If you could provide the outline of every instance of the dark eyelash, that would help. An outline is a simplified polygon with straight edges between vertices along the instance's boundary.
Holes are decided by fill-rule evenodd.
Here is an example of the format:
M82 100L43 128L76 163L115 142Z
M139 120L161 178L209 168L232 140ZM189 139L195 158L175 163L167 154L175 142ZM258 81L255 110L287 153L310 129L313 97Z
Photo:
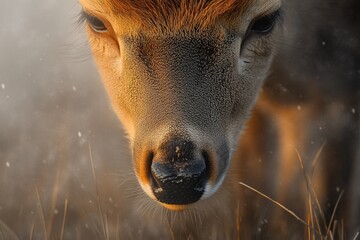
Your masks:
M78 18L78 24L83 25L84 23L92 18L92 15L91 14L86 12L83 10L81 10L81 11Z
M78 18L77 22L78 22L79 25L81 25L85 23L91 16L91 15L86 12L83 10L82 10L79 15Z
M283 23L284 21L284 12L282 8L280 8L275 11L269 14L268 17L273 19L275 21L279 21L277 22Z

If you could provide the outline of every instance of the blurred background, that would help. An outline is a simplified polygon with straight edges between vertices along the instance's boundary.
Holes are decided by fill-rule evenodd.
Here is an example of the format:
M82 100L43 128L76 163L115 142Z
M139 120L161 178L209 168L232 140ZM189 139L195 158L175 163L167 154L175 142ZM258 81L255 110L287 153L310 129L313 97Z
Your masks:
M9 230L16 234L18 239L106 239L106 235L113 239L118 239L118 233L133 239L147 238L141 236L141 223L135 221L145 215L133 219L129 198L136 195L143 196L133 175L127 140L120 124L112 110L92 59L83 28L76 22L81 8L76 0L59 1L53 0L15 0L2 1L0 11L0 178L0 239L17 239ZM303 57L301 62L291 56L289 66L294 66L294 76L298 66L302 66L332 75L330 68L342 70L338 63L334 64L332 60L324 70ZM344 61L344 69L351 68L358 79L359 77L358 62ZM353 191L359 193L358 181L360 174L355 174ZM349 112L353 115L359 111L359 106L351 106ZM303 42L296 39L299 52L304 50ZM353 81L354 86L347 85L344 87L360 89L358 83ZM360 165L358 162L353 171L360 172ZM339 39L346 35L341 32L336 35ZM120 188L126 182L127 188ZM319 44L326 46L322 39ZM326 84L329 78L323 78ZM353 41L358 44L358 37ZM309 75L316 76L312 71ZM303 78L310 78L304 74Z
M127 142L122 138L123 134L120 124L113 113L92 60L87 44L85 32L77 22L80 6L76 0L59 1L53 0L16 0L2 2L0 12L0 196L0 219L16 233L20 239L28 239L32 235L34 239L45 239L44 234L60 239L62 225L66 230L62 233L71 239L81 232L89 232L91 237L100 232L101 220L99 213L98 196L105 207L101 211L110 218L115 219L120 210L113 211L118 205L117 187L121 181L117 178L117 173L130 168L130 161ZM67 211L66 223L62 224L65 207ZM94 180L102 187L96 191ZM89 147L91 147L93 165L91 164ZM91 172L94 165L96 176Z

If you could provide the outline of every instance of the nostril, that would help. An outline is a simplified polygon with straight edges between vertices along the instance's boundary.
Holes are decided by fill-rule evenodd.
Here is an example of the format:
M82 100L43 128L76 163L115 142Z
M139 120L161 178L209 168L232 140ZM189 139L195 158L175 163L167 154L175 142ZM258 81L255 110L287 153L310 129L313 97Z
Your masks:
M157 176L157 175L152 169L151 167L150 174L150 182L152 187L155 192L163 191L162 190L161 186L162 184L162 183Z
M205 151L202 151L202 156L204 160L206 168L205 169L205 174L207 178L208 179L209 179L212 173L212 163L211 163L209 154Z
M154 153L152 152L150 152L147 158L146 164L147 163L146 167L146 171L151 185L158 185L156 179L152 170L152 165L154 157Z
M205 169L204 167L203 173L201 179L200 179L195 187L195 189L199 190L204 190L206 183L209 180L211 172L211 163L209 157L209 156L204 150L202 153L203 161L204 159Z
M199 191L204 191L205 189L205 185L208 178L206 174L206 170L203 175L202 173L202 176L201 177L198 181L194 188L194 190Z

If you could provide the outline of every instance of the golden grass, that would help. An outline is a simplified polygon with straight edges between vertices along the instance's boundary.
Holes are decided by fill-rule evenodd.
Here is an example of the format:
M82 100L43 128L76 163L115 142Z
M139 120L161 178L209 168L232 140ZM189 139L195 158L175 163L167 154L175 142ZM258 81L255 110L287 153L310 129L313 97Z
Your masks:
M317 236L322 240L335 240L333 239L345 240L344 225L343 219L340 221L341 225L338 225L339 221L335 219L335 214L337 210L344 193L344 190L341 191L338 197L335 205L330 219L328 223L326 222L325 215L320 204L310 178L306 171L302 158L298 150L295 150L297 154L300 163L304 178L306 182L306 192L308 199L308 208L307 219L305 220L301 218L287 207L265 194L250 186L240 181L239 184L247 188L268 200L288 213L301 223L306 227L306 235L308 240L312 240L319 239L315 236ZM313 175L316 164L323 149L325 145L325 142L318 151L312 163L311 171L311 175ZM357 232L352 239L355 240L359 237L359 232ZM314 202L317 205L318 213L313 207ZM320 216L323 226L319 223L319 218ZM336 238L334 234L338 234L338 237Z
M109 238L109 234L107 224L107 220L106 216L104 219L104 215L101 202L101 198L99 193L97 180L96 175L95 168L92 155L91 146L89 142L88 146L89 150L89 157L91 165L92 170L92 174L94 182L95 189L96 195L96 199L99 213L101 221L104 239L108 240Z
M45 217L44 213L43 206L40 196L39 192L36 186L35 185L36 194L38 198L39 204L39 206L41 221L44 233L44 239L47 240L48 238L47 228L46 226Z
M306 200L307 210L305 219L301 218L293 211L281 203L251 186L242 182L238 183L242 186L254 192L277 206L297 220L300 224L304 225L304 239L313 240L317 239L326 240L345 239L344 221L335 219L335 213L345 191L341 191L335 204L330 220L326 222L324 214L312 183L311 178L304 167L304 164L299 152L297 152L306 187ZM58 216L54 215L57 199L59 198L58 193L51 192L50 208L46 208L44 201L39 191L38 186L35 186L35 193L37 200L37 210L38 218L34 217L26 235L29 240L40 238L43 239L69 239L69 235L66 235L67 229L73 227L71 223L73 219L69 213L69 206L71 203L67 197L64 198L63 203L62 214ZM128 235L132 239L146 239L146 235L142 232L137 235L133 233L124 234L128 229L123 224L121 213L116 213L116 223L113 230L109 222L108 215L107 206L104 200L105 196L100 191L98 178L90 144L88 145L89 163L91 170L93 183L95 194L95 200L97 215L97 222L100 223L100 231L101 239L124 239L120 236ZM234 235L236 239L241 239L242 224L240 220L241 216L240 209L240 202L237 201L235 212L235 228L236 234ZM61 174L59 168L54 180L55 186L53 191L59 192ZM168 218L167 217L168 239L178 239L172 228ZM316 165L316 161L322 150L322 147L317 153L312 165L311 176ZM96 222L88 227L94 231L99 227ZM357 231L352 238L346 239L356 240L360 237ZM5 234L0 231L0 240L5 239ZM221 229L209 230L209 235L214 231L224 231ZM189 239L193 239L192 235L188 234L185 238ZM81 235L75 237L72 239L82 239ZM221 236L220 233L215 232L215 236ZM59 228L58 232L50 230ZM87 211L85 206L81 211ZM60 219L60 221L56 221L56 217ZM87 214L82 217L86 218ZM136 222L132 222L136 226ZM223 236L227 236L225 232Z
M287 212L295 218L300 222L310 228L312 227L305 221L298 216L292 211L290 210L286 207L280 203L276 201L267 195L246 184L242 182L239 182L240 185L244 186L260 195L261 196L265 198L281 208Z
M62 222L61 229L60 240L63 240L64 232L66 217L67 211L67 207L68 201L69 200L65 199L64 206L63 220Z

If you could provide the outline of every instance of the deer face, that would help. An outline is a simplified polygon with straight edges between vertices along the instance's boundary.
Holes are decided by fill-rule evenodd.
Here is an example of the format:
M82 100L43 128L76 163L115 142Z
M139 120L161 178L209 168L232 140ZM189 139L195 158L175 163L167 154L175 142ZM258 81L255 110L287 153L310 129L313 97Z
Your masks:
M279 0L227 1L216 0L208 1L161 1L127 1L95 0L81 0L84 9L83 16L87 21L87 26L90 42L97 65L114 108L128 133L132 149L134 168L139 182L144 191L153 199L170 209L181 209L215 193L222 183L227 171L232 152L265 78L274 52L274 43L281 30L279 23L280 5Z

